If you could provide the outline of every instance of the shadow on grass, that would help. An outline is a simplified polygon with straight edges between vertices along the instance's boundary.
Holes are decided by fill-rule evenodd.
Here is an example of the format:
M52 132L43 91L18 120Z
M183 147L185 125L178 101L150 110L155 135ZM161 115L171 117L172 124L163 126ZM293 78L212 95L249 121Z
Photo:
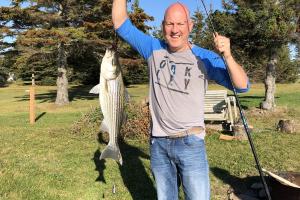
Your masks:
M212 167L211 169L210 167L211 172L219 179L221 180L226 184L230 185L234 193L239 194L244 193L242 194L247 194L249 191L250 186L254 183L261 182L261 180L259 176L251 176L244 178L240 178L232 175L226 170L216 167Z
M101 154L99 150L100 149L97 149L94 154L93 160L95 164L96 168L95 170L99 172L99 175L96 180L97 182L101 182L106 183L106 181L103 175L103 172L106 167L105 166L105 160L99 160Z
M141 159L142 158L146 159L150 159L149 155L146 154L138 148L130 145L123 141L120 141L119 144L122 155L123 161L123 165L118 165L124 183L131 195L133 200L145 200L156 199L156 191L153 183L151 179L146 171ZM101 182L106 183L105 176L104 178L103 173L106 167L105 160L98 160L101 154L98 149L94 154L94 160L96 167L96 169L99 173L99 177L95 180ZM102 144L108 144L105 142L101 133L98 133L98 142Z
M248 110L249 108L249 106L244 105L247 104L247 103L255 101L258 106L260 102L264 100L264 96L238 96L239 100L240 100L241 108L244 110Z
M90 89L92 89L93 86L85 85L79 85L77 86L73 86L68 89L69 99L70 101L83 100L92 100L98 98L98 95L92 94L89 93ZM55 102L56 96L56 90L50 90L49 92L45 93L40 93L35 95L35 99L41 103L48 102L52 103ZM18 101L29 101L29 93L27 93L22 96L14 97L18 99ZM36 92L38 92L38 87L37 85Z
M264 102L265 96L239 96L238 94L238 97L240 101L242 109L246 110L249 109L249 105L246 106L245 104L253 103L251 104L253 105L257 105L256 108L260 108L259 107L260 104L263 100ZM276 99L280 99L280 97L278 96L273 97ZM251 105L250 107L252 107Z
M266 97L262 96L247 96L243 95L245 96L239 96L240 99L263 99Z
M46 112L42 112L42 113L38 115L35 119L35 123L36 122L46 114Z

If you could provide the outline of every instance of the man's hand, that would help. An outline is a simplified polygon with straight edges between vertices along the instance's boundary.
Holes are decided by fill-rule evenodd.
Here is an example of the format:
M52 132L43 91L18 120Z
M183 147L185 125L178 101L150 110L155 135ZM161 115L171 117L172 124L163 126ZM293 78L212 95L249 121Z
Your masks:
M230 43L230 39L224 36L220 35L217 32L213 34L214 38L215 48L221 53L222 53L225 58L225 59L231 57Z
M216 32L215 34L214 32L214 39L215 47L219 52L223 54L223 58L224 57L228 67L233 83L236 88L247 88L248 80L248 78L242 67L237 63L231 54L230 41L230 39L224 36L220 35Z

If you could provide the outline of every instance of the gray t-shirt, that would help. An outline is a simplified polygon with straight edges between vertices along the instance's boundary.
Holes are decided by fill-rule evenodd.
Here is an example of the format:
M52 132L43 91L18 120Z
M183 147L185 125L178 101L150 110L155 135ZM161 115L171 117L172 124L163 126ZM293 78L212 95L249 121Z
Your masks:
M204 97L207 86L207 74L203 62L193 54L191 50L173 53L165 49L161 49L154 52L147 60L150 72L150 109L152 117L152 125L151 129L152 135L157 137L170 135L182 131L186 130L194 126L199 126L204 127Z

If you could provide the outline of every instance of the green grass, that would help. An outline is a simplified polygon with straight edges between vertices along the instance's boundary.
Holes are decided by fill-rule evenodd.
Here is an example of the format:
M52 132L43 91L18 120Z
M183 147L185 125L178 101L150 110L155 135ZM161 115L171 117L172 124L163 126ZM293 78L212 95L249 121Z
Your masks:
M98 106L98 97L88 94L90 87L71 86L70 90L71 104L64 107L58 107L53 104L55 97L55 87L37 87L37 122L33 125L29 125L28 112L28 99L27 86L12 85L6 88L0 88L0 186L0 199L54 199L77 199L88 200L97 199L136 200L155 199L155 188L150 169L148 140L128 140L120 144L124 162L123 166L119 166L112 160L98 160L101 151L105 146L104 141L100 138L83 135L77 135L71 132L71 125L92 107ZM300 83L285 85L278 85L276 94L277 108L274 112L259 112L255 108L264 97L264 88L262 84L253 85L249 93L241 94L240 98L250 125L255 126L252 135L259 159L263 167L271 171L300 171L299 148L300 138L299 127L297 134L283 134L275 131L275 125L278 120L284 118L293 119L300 125ZM206 138L207 151L210 165L210 171L212 194L212 199L226 199L226 192L230 186L238 191L244 190L252 182L258 179L258 174L248 141L222 141L218 139L220 133L214 130ZM147 85L136 85L128 88L133 100L140 102L147 94ZM112 187L115 183L117 192L112 194ZM211 85L210 89L217 89L219 86Z

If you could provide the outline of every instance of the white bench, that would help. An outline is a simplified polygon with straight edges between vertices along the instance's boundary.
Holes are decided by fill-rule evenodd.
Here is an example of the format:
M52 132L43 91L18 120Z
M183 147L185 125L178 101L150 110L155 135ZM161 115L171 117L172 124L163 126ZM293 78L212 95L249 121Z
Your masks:
M204 116L205 121L221 121L230 124L230 130L238 118L236 104L236 100L234 96L228 96L227 94L227 90L208 90L205 95Z

